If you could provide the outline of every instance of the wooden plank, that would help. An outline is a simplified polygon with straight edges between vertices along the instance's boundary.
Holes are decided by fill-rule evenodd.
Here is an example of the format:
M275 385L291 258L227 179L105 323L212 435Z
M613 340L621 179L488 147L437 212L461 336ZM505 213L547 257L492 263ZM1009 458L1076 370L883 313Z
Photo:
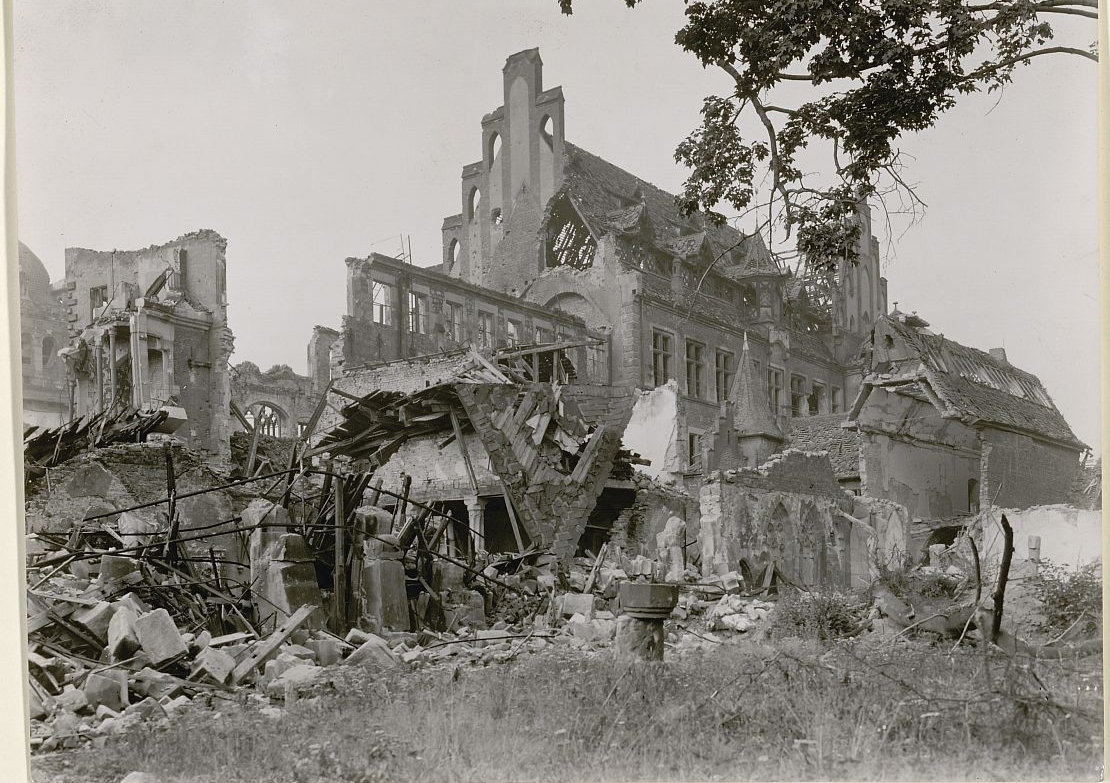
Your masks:
M247 433L253 433L254 428L245 417L244 414L234 401L230 401L230 411L236 418Z
M334 611L334 623L333 630L339 633L345 630L347 609L346 594L346 547L345 522L346 512L344 492L345 488L345 481L336 481L334 485L335 525L335 545L333 575Z
M518 549L518 553L524 552L524 547L519 524L514 505L507 486L503 480L500 480L502 491L512 530Z
M265 640L256 645L247 658L234 668L230 680L230 685L236 685L252 671L263 663L294 633L305 623L316 607L310 604L306 604L302 606Z
M478 484L473 466L463 438L461 428L456 414L453 409L450 413L450 418L456 441L458 442L459 447L473 492L477 495L478 491Z

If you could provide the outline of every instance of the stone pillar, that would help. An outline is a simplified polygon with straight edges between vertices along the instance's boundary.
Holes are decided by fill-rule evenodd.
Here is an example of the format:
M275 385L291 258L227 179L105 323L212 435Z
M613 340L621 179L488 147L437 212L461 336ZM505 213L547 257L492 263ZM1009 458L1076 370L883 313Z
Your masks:
M468 514L468 525L470 529L474 534L476 548L489 551L485 538L484 510L486 505L486 499L476 496L471 496L466 499L466 506Z
M116 328L113 326L108 329L109 347L109 369L110 391L110 399L114 402L118 393L116 357L117 350L116 345Z
M618 657L637 660L660 661L664 660L664 621L660 619L642 619L624 615L617 617L614 648Z
M96 371L95 373L97 388L97 399L98 409L101 413L106 409L104 392L105 390L104 365L104 345L103 336L99 336L94 342L95 350Z

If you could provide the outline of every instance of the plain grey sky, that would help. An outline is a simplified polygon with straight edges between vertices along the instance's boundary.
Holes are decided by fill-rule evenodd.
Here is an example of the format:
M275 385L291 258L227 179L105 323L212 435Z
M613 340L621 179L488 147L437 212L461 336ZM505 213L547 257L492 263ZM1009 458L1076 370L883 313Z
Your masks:
M544 62L544 86L565 89L567 139L664 188L676 192L685 174L673 161L674 146L695 126L702 96L728 89L725 79L673 45L684 7L676 0L650 0L631 11L619 0L578 0L575 16L559 15L557 0L501 0L309 3L274 0L170 2L159 0L15 0L14 11L17 176L20 237L43 260L55 280L63 274L65 246L130 249L161 243L198 228L213 228L228 238L229 319L237 340L233 362L251 360L264 369L281 362L305 373L305 346L314 323L338 327L345 307L344 258L376 252L398 254L401 234L411 238L415 264L439 263L441 218L461 211L461 166L480 159L480 118L502 103L501 69L508 54L538 45ZM1001 94L969 96L934 129L904 143L919 194L930 207L922 223L882 238L890 301L927 319L937 332L982 349L1004 345L1012 362L1039 375L1081 439L1097 448L1100 433L1097 142L1097 66L1075 57L1042 57L1019 69L1014 83ZM1084 45L1095 38L1094 23L1071 40Z

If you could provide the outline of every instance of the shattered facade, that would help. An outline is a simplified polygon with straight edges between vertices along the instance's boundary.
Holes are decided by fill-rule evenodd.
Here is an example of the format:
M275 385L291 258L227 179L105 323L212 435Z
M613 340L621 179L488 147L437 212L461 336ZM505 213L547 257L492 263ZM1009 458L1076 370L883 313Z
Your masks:
M67 421L70 406L65 363L57 354L68 342L69 338L65 308L62 303L66 288L65 280L53 285L41 260L28 247L19 243L19 262L23 416L24 426L54 427Z
M286 365L276 365L263 373L253 362L245 361L231 367L230 393L232 401L245 420L240 422L235 416L234 431L242 431L259 425L261 434L274 437L291 438L300 435L313 414L319 394L313 378L299 375Z
M73 388L73 418L128 405L141 411L166 407L183 409L187 421L173 433L191 446L216 454L227 453L230 432L230 383L228 363L234 341L227 323L225 239L214 231L204 230L187 234L166 244L135 251L98 251L79 248L66 249L66 312L72 338L63 352Z

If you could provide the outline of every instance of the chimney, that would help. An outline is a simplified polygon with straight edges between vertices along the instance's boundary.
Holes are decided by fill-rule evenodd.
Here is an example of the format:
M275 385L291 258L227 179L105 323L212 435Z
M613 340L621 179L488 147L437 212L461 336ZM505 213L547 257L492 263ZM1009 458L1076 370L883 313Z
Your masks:
M992 348L989 351L990 356L997 361L1003 364L1009 365L1005 349L1000 347Z

